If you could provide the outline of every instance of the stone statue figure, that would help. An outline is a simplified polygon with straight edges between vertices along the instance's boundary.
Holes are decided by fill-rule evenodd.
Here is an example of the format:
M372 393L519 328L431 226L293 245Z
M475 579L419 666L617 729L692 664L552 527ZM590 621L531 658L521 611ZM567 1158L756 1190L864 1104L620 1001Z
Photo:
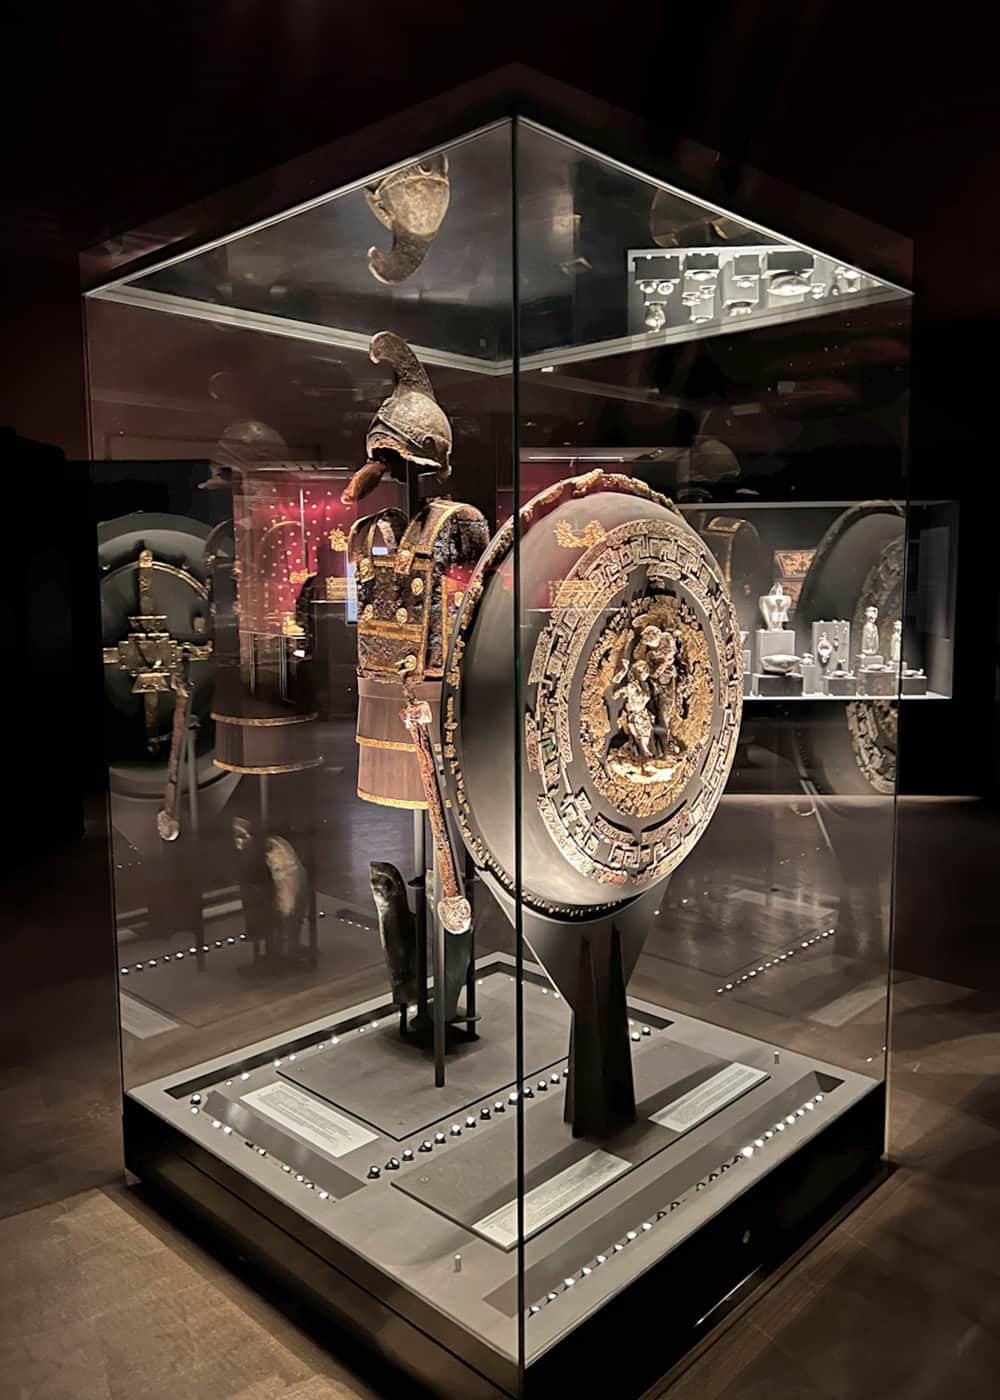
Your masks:
M770 591L759 598L759 606L767 631L783 631L787 622L792 598L786 595L780 582L775 582Z
M902 621L898 619L893 622L893 627L889 649L889 658L892 665L899 666L901 659L901 649Z
M878 609L874 606L870 606L865 609L865 622L863 627L861 651L863 655L877 655L879 650L879 638L877 625Z

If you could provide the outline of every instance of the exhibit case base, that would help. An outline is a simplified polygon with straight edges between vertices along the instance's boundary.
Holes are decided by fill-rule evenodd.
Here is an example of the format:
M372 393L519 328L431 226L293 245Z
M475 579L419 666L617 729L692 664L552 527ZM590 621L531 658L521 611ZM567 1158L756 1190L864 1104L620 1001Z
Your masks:
M130 1091L125 1104L128 1167L140 1180L173 1196L224 1242L441 1396L476 1397L542 1394L572 1363L617 1397L640 1394L688 1349L742 1289L770 1272L878 1173L883 1149L884 1085L878 1081L633 998L628 999L638 1117L632 1125L601 1141L573 1137L563 1118L569 1012L539 968L522 969L526 1032L522 1084L509 1080L510 1056L494 1042L470 1039L454 1045L443 1090L429 1084L422 1050L404 1043L394 1007L374 1000ZM515 1027L516 962L496 953L477 966L478 998L494 1025ZM529 1120L524 1162L523 1283L518 1281L518 1208L508 1174L520 1115ZM524 1373L509 1339L517 1315L523 1319Z

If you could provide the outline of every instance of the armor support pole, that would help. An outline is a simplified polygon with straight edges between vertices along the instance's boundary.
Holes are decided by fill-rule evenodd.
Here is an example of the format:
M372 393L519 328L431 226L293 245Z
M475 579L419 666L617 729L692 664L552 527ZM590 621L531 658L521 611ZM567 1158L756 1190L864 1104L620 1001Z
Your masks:
M427 915L426 908L426 852L424 811L420 809L413 812L414 867L415 871L414 913L416 932L416 973L418 1014L426 1017L428 1005Z

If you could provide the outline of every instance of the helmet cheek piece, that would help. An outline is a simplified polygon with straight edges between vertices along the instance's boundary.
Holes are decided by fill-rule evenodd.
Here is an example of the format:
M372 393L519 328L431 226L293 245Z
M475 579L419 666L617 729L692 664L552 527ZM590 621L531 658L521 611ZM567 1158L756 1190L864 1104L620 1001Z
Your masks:
M377 420L372 426L367 437L367 452L370 459L384 463L396 478L405 480L405 468L402 462L411 462L423 470L435 472L442 482L451 475L450 454L451 444L432 434L423 434L419 440L412 440Z

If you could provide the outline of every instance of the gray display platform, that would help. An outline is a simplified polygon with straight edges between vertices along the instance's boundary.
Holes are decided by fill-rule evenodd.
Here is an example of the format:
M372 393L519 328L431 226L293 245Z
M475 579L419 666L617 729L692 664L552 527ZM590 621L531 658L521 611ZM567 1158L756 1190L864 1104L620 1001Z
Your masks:
M467 1145L463 1152L432 1164L417 1177L398 1178L393 1184L446 1217L496 1242L496 1237L480 1225L511 1201L510 1164L516 1156L517 1119L511 1114L489 1134ZM726 1063L680 1044L662 1042L635 1059L637 1121L602 1146L601 1157L620 1164L609 1178L613 1180L672 1144L680 1133L650 1119L665 1103L679 1100L726 1067ZM526 1197L595 1155L594 1142L569 1137L563 1118L563 1093L552 1087L532 1110L529 1131L525 1133L523 1180ZM565 1206L547 1211L541 1224L525 1226L529 1238L594 1193L581 1186L565 1194ZM594 1182L603 1181L596 1162L592 1169Z
M282 1066L281 1075L398 1141L423 1131L447 1114L462 1118L473 1103L509 1089L517 1077L516 1030L511 978L504 973L486 977L477 989L477 1008L485 1035L468 1043L456 1040L447 1058L445 1086L434 1087L432 1045L422 1046L400 1036L397 1022L391 1019L346 1043L304 1056ZM564 1000L552 994L534 1000L532 1016L525 1023L524 1072L531 1078L548 1071L567 1054L570 1012Z
M899 682L899 675L896 667L887 669L862 669L858 675L858 693L868 696L892 696L896 695Z
M789 673L785 674L762 673L754 677L756 695L766 698L778 698L801 697L803 690L803 676Z
M797 650L795 629L785 628L780 630L774 631L759 629L755 632L757 673L762 672L762 658L773 655L795 654Z
M541 1309L528 1318L524 1338L528 1363L575 1328L870 1095L881 1088L877 1080L630 997L638 1121L605 1141L576 1140L562 1118L568 1027L567 1009L536 969L527 970L521 987L531 1075L512 1088L516 992L513 959L493 953L478 966L481 1041L448 1056L446 1089L435 1091L423 1051L398 1040L398 1016L386 1001L373 1000L131 1090L127 1098L179 1133L207 1176L228 1179L241 1199L272 1203L283 1232L298 1235L336 1260L336 1268L426 1335L437 1337L483 1374L510 1375L518 1356L518 1298ZM524 1292L517 1287L518 1120L524 1133ZM559 1082L540 1092L536 1081L553 1063ZM322 1082L324 1094L304 1086Z

